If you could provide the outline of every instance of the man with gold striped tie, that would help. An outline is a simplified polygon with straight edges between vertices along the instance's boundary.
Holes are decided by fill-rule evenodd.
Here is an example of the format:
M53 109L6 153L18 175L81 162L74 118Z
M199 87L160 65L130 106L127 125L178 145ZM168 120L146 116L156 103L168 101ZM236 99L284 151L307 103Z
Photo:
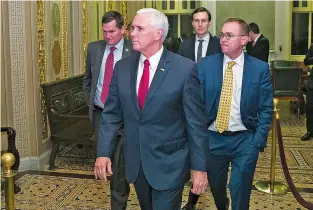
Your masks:
M272 119L273 103L273 94L270 73L268 64L248 55L243 52L243 47L248 41L249 30L248 26L244 20L236 18L230 18L224 24L220 33L220 44L223 53L216 54L203 59L199 69L199 75L202 91L202 96L206 107L206 111L208 122L208 134L207 138L209 143L208 161L208 176L209 182L216 206L218 210L228 209L230 203L226 192L226 188L229 166L231 166L231 171L229 187L230 190L232 210L245 210L249 209L249 204L253 178L259 152L263 150L266 145L266 139Z

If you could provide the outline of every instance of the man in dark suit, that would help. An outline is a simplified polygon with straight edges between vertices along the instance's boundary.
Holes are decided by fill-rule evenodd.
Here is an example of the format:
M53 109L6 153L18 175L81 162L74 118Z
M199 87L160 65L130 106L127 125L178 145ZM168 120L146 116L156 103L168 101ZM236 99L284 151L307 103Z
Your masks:
M223 25L220 35L220 41L222 52L203 59L199 67L199 78L202 90L202 94L205 104L208 123L208 140L209 144L208 163L208 173L209 183L217 209L220 210L228 209L229 201L227 197L226 188L229 166L231 166L231 171L229 187L232 201L232 210L245 210L249 209L249 204L253 178L258 156L260 150L266 146L266 139L272 119L273 103L273 93L270 73L268 64L253 57L243 53L243 47L248 40L248 26L242 19L234 18L230 18Z
M86 70L83 82L83 87L85 98L89 107L89 116L93 124L96 141L99 141L98 137L101 115L108 93L109 87L113 73L113 67L116 62L122 58L127 57L130 53L131 49L131 45L130 41L123 38L124 28L124 19L122 15L115 11L111 11L104 14L102 20L102 27L104 40L89 43L87 51ZM117 139L116 147L114 152L113 165L115 172L111 179L110 189L111 187L111 209L121 210L126 208L127 201L129 193L129 185L126 180L123 162L123 149L122 147L121 132Z
M211 24L211 14L205 7L199 7L191 14L192 24L196 34L188 39L181 42L179 47L178 54L179 54L196 62L199 63L203 57L211 55L215 53L222 52L219 43L219 38L211 35L208 31L208 29Z
M249 34L250 42L248 42L246 46L247 54L265 62L268 62L269 52L270 48L269 44L269 40L262 34L260 33L258 25L255 23L250 23L249 26Z
M133 21L131 37L134 50L139 51L124 59L116 64L107 102L103 110L100 128L97 158L95 165L95 175L106 181L106 172L112 173L110 159L118 130L124 123L124 146L126 174L128 182L133 183L135 188L140 205L142 210L178 210L181 206L183 187L190 177L190 170L193 170L192 177L193 187L192 191L197 194L205 192L207 187L206 160L207 143L205 139L206 131L206 120L204 116L204 108L200 93L200 85L197 76L197 65L191 61L168 51L162 45L166 37L169 24L166 16L156 9L139 9Z
M306 105L306 117L307 121L306 122L307 132L301 139L302 141L306 141L310 140L313 136L313 69L310 70L310 75L308 79L307 86ZM304 60L304 64L307 66L308 65L313 65L313 45L312 43L308 51Z

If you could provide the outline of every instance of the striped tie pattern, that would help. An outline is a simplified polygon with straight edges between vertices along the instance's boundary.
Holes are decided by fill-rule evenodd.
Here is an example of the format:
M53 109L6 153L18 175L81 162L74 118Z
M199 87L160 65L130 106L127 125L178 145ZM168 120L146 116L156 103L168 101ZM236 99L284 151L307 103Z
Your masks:
M101 100L103 104L105 104L109 91L109 89L111 81L113 74L114 56L114 50L117 48L113 47L110 47L110 52L106 60L105 69L104 78L103 82L101 95L100 100Z

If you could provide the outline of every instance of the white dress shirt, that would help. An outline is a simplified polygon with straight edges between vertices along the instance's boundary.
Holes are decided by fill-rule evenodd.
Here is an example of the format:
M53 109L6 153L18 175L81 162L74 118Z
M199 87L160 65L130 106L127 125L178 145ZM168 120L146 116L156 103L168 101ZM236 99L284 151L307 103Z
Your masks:
M223 64L223 78L228 65L228 62L233 61L237 62L236 63L232 68L233 74L233 90L231 107L229 125L227 131L238 131L247 130L247 129L243 124L241 119L240 108L241 99L242 81L243 76L244 58L244 54L242 51L242 54L234 60L230 59L228 56L224 55ZM216 126L216 121L214 121L209 127L208 129L213 131L217 131Z
M94 104L102 108L104 107L104 106L101 100L100 100L102 89L104 78L106 61L108 56L110 52L110 48L114 46L107 44L103 55L102 63L100 69L98 81L96 91L95 90ZM123 38L113 47L117 47L116 48L113 53L114 57L114 62L113 69L117 61L119 61L122 57L123 48L124 44L124 38Z
M200 38L196 36L195 45L195 61L197 61L197 55L199 43L198 39L199 40L203 40L202 45L202 57L205 57L206 55L207 50L210 38L210 34L208 33L205 37L201 38Z
M150 86L156 71L161 57L164 49L162 45L162 48L156 53L148 59L150 64L149 69L149 88ZM139 60L138 70L137 73L137 78L136 87L137 97L138 95L138 91L140 82L143 72L144 66L144 62L146 58L142 53Z

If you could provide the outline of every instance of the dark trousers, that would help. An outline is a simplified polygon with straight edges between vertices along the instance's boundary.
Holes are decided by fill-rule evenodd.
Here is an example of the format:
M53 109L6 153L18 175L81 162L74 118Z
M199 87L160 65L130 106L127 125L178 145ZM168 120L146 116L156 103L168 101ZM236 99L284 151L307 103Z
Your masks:
M308 132L312 132L313 134L313 87L308 87L307 91L306 102L306 122L307 130ZM313 71L312 72L313 74Z
M138 177L134 185L137 196L140 204L141 210L180 210L181 206L182 198L182 194L184 186L178 187L180 188L176 188L165 190L156 190L151 187L146 179L141 165L139 172Z
M211 138L219 139L222 142L230 145L213 151L215 152L210 151L208 155L208 175L209 183L214 199L216 206L218 210L225 210L229 202L227 196L226 189L229 167L231 164L231 171L229 187L231 198L232 210L248 210L249 208L250 197L252 186L253 178L258 157L259 149L252 140L253 136L253 133L249 132L233 136L224 136L220 135L215 132L211 132L212 134ZM223 152L218 152L220 150Z
M113 174L110 178L111 205L111 209L114 210L126 210L127 202L130 190L129 185L126 180L124 159L123 144L122 140L121 135L118 135L115 144L113 155L111 158L112 164L112 168ZM102 109L97 107L96 107L94 111L93 117L93 121L95 136L96 141L98 141L98 133L100 124Z

